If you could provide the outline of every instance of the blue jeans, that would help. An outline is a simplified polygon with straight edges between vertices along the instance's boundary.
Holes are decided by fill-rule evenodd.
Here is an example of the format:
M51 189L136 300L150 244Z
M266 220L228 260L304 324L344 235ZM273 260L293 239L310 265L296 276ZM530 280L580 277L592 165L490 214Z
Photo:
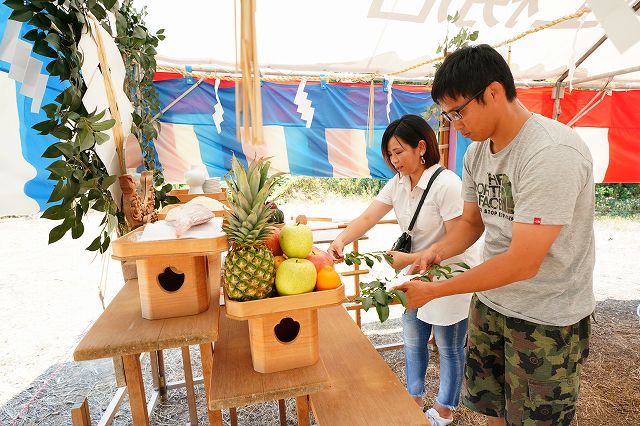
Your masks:
M416 317L417 309L409 309L403 315L403 334L407 383L407 390L413 397L422 397L425 392L425 381L427 368L429 360L428 342L433 327L434 334L440 357L440 384L436 401L440 404L451 409L455 409L459 403L464 370L464 344L467 330L468 320L466 319L452 325L446 326L433 325L422 321Z

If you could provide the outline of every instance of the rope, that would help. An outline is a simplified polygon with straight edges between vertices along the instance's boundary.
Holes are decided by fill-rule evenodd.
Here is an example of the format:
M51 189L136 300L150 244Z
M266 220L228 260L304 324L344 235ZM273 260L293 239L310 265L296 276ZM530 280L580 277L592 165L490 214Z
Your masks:
M64 366L66 361L70 359L74 349L95 321L91 321L87 326L80 334L75 341L59 359L56 363L57 367L38 388L31 398L25 403L17 414L8 422L7 426L14 426L20 418L37 399L53 379L55 379L59 372Z
M578 18L592 10L587 7L583 7L575 13L561 17L539 26L526 31L516 36L506 40L496 45L491 46L497 49L505 45L512 43L529 35L549 28L563 22ZM444 55L436 58L431 59L389 74L393 75L397 75L439 61L444 60Z
M296 80L300 80L304 79L314 81L326 80L333 76L334 79L347 78L353 82L363 82L368 83L374 80L383 78L383 74L373 73L349 74L350 75L332 74L328 74L325 72L323 76L302 76L298 75L278 76L263 76L259 78L263 81L271 81L275 82ZM498 48L510 44L527 36L552 27L561 23L579 18L592 10L588 7L584 7L572 14L566 15L541 25L528 30L518 35L492 46L497 49ZM397 71L385 74L395 76L424 66L444 60L444 56L439 56ZM184 69L165 65L158 65L157 69L163 71L178 73L184 76L194 76L202 75L202 72L192 73L187 73ZM218 78L222 80L238 82L242 78L226 74L221 74L217 72L203 73L209 78Z
M64 365L63 363L58 363L57 367L49 376L39 387L32 397L29 400L13 418L9 422L7 426L14 426L19 419L28 409L52 380L55 378Z

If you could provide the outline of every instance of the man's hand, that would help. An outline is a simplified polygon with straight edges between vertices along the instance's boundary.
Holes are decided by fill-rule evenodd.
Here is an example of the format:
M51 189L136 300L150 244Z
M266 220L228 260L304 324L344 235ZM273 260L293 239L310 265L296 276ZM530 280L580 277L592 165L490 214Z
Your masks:
M417 253L417 257L410 268L407 272L407 274L424 274L427 270L429 266L435 263L440 263L442 260L441 256L437 253L435 249L431 246L425 250Z
M405 292L407 301L406 308L415 309L420 307L432 300L438 297L433 290L433 284L417 280L412 280L395 287L391 290L400 290Z
M394 270L398 271L402 269L408 265L412 263L415 258L416 254L406 253L398 251L387 251L386 254L392 257L394 261L390 265Z

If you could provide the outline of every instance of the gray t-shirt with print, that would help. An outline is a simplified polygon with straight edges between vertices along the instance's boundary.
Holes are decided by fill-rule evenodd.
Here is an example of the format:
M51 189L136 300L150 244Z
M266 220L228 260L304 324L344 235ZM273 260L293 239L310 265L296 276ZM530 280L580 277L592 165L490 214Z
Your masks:
M496 154L491 153L490 141L475 143L469 147L464 159L463 176L463 197L465 201L478 203L486 233L483 255L485 261L509 249L512 237L512 222L564 226L552 245L535 277L499 288L478 293L478 297L484 304L505 315L541 324L564 326L573 324L592 313L595 307L593 288L593 272L595 253L593 224L594 212L594 188L592 158L588 148L575 131L565 125L534 113L525 123L518 134L508 146Z

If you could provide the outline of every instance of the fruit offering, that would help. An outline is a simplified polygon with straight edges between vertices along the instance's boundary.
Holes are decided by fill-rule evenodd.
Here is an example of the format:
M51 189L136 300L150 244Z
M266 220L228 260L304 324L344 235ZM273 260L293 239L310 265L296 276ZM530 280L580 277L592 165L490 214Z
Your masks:
M313 235L311 229L306 225L297 224L293 225L286 225L281 229L279 238L280 246L285 255L289 258L296 258L305 259L311 251L313 243Z
M304 259L294 258L290 258L281 263L277 270L275 283L277 291L281 295L291 295L312 292L316 284L317 273L315 267L311 261Z
M339 287L342 283L339 275L337 271L331 265L327 265L318 271L317 276L315 288L316 291L331 290Z
M274 257L270 249L266 247L265 242L273 231L268 227L273 213L269 205L264 204L273 188L277 175L268 177L270 162L263 159L253 160L246 169L234 155L231 169L224 178L228 188L227 192L230 211L223 229L227 235L231 248L224 262L224 284L227 295L232 300L242 301L266 298L273 293L275 277Z

